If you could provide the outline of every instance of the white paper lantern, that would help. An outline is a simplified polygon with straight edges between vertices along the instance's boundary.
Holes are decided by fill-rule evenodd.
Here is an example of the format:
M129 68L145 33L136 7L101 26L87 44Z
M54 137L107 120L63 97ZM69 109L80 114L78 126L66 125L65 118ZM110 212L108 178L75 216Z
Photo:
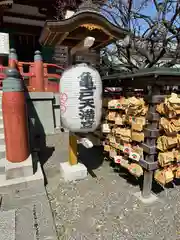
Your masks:
M61 120L63 127L67 128L72 132L82 132L86 133L95 131L99 124L101 119L102 109L102 83L101 78L97 70L83 63L73 66L65 71L64 72L60 80L60 106Z

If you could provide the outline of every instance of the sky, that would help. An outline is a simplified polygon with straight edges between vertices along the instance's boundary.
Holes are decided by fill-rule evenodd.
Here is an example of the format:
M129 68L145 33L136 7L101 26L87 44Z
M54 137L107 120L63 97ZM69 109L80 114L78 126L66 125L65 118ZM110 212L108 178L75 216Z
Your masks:
M157 13L156 9L155 8L155 4L154 6L153 0L149 0L149 1L146 7L145 6L143 10L141 10L141 13L145 15L150 16L153 18L156 17ZM139 21L141 24L140 23L141 27L141 30L142 32L147 29L147 24L145 23L146 22L140 19ZM134 1L136 5L135 4L136 9L139 5L139 3L137 6L136 2L137 3L140 1L138 0L134 0ZM168 12L167 18L170 18L172 15L171 11L169 14ZM108 16L108 19L113 22L111 17ZM163 0L157 0L160 4ZM128 1L126 0L121 0L124 1ZM112 0L108 0L110 1Z

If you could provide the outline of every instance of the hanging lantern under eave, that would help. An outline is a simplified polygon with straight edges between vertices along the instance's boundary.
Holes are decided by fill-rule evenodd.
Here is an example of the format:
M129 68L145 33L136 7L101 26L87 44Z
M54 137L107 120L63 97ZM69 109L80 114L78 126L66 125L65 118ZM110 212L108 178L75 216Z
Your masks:
M63 127L67 128L72 132L82 132L86 133L90 132L94 132L100 123L102 111L102 83L101 78L99 72L95 69L91 67L86 64L78 64L64 71L60 80L60 106L61 120Z

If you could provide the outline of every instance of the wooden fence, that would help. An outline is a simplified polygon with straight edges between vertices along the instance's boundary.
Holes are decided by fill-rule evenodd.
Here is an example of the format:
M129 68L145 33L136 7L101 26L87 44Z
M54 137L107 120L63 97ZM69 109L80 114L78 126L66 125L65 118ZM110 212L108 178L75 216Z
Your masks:
M58 92L59 90L59 83L61 74L64 70L64 68L55 64L49 63L43 63L42 61L42 69L40 69L42 74L41 74L43 79L38 79L36 78L40 76L37 72L36 65L36 61L32 62L21 62L15 61L16 66L18 69L29 91L36 91L36 89L34 85L35 82L43 80L44 90L46 92ZM2 89L2 82L6 76L5 73L7 66L4 66L0 65L0 89Z

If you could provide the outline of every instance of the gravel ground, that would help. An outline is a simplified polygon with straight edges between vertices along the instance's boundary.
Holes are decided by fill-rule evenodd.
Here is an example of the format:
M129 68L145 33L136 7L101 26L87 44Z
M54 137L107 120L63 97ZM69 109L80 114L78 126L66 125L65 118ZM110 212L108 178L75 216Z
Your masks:
M81 149L82 157L87 156L88 163L91 163L90 167L94 176L88 175L88 179L73 183L64 183L59 174L59 162L67 161L67 148L68 134L65 133L47 137L47 146L51 149L55 146L55 150L52 155L44 165L44 169L48 180L47 190L54 216L59 239L70 240L122 240L180 240L180 186L167 189L158 194L158 201L152 205L145 205L138 201L132 194L139 191L139 186L134 182L129 184L127 176L122 172L121 176L110 167L108 162L102 162L102 158L98 149L91 150L87 150ZM47 157L46 150L43 156Z

